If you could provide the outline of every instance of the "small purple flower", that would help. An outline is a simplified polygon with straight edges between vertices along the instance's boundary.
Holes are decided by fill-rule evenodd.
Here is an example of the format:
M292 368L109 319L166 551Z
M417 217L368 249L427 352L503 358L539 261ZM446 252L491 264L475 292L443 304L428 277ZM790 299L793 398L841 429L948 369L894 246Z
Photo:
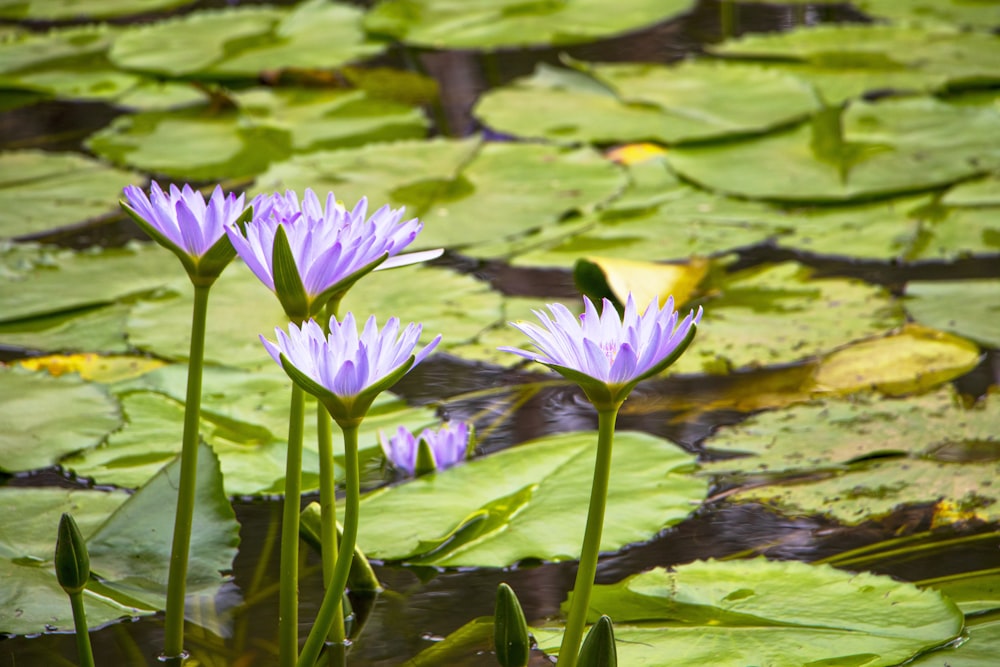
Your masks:
M272 357L295 382L324 402L334 419L351 421L363 418L376 395L396 382L415 365L421 362L437 345L441 338L440 334L419 351L414 351L422 329L421 325L409 323L401 332L399 318L390 318L380 332L373 315L369 318L359 335L353 313L347 313L341 323L331 317L328 336L316 321L311 319L298 326L290 322L287 333L279 327L275 329L277 342L273 343L261 335L260 339Z
M253 201L253 221L242 230L232 225L226 231L236 251L258 278L276 294L290 316L301 320L317 314L330 298L343 293L359 278L396 255L415 239L423 225L417 218L402 221L403 209L392 210L386 205L367 218L367 200L363 197L351 212L336 202L333 193L329 193L324 206L312 190L307 189L301 203L294 191L257 196ZM292 277L282 273L281 263L295 265ZM434 256L438 253L419 253L418 262ZM393 266L410 262L397 260Z
M166 192L153 180L148 197L140 187L131 185L124 188L125 199L120 203L124 209L155 241L174 252L192 275L215 278L235 255L226 237L226 228L238 222L246 211L243 195L225 194L219 185L207 201L202 194L186 184L181 188L171 184Z
M470 430L465 422L444 422L439 429L425 429L417 436L404 427L399 427L396 434L386 439L383 433L379 433L381 445L387 460L396 468L411 476L423 474L435 470L443 470L465 460L470 442ZM419 455L422 442L428 455L423 466Z
M701 308L688 314L680 323L671 296L661 310L655 298L643 314L639 314L633 298L629 293L621 319L610 300L604 299L600 314L591 300L584 296L584 312L578 319L562 304L548 304L552 317L542 311L533 311L543 326L525 322L510 323L530 338L539 352L507 347L499 348L546 365L580 384L592 402L601 407L621 402L638 382L660 372L676 360L691 342L702 314Z

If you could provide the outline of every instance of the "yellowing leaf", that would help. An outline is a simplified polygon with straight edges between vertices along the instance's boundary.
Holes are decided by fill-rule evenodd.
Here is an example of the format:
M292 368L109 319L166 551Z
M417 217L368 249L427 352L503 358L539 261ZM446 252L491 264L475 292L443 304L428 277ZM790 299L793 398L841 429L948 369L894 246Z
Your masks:
M20 362L20 366L34 371L45 370L51 375L56 377L69 373L78 373L82 379L104 383L111 383L140 376L165 365L163 361L144 357L126 356L103 356L92 353L80 353L82 354L54 355L26 359Z
M631 165L651 160L667 153L666 149L651 143L636 143L620 146L609 151L605 155L613 161L625 165Z
M808 388L813 392L843 394L871 388L890 395L921 392L968 372L978 363L980 353L976 345L962 338L915 324L907 324L898 332L888 336L856 343L834 352L821 361L813 378L813 386Z
M673 296L676 308L689 300L708 271L709 260L693 256L686 264L668 264L592 256L585 259L598 267L604 275L609 288L623 304L630 292L641 311L656 297L661 306L669 296Z

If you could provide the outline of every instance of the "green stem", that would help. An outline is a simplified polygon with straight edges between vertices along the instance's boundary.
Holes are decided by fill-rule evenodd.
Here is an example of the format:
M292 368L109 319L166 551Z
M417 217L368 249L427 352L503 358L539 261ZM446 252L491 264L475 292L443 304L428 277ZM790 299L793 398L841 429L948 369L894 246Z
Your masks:
M358 456L358 432L360 420L350 424L340 424L344 438L346 477L346 492L343 536L340 546L333 576L326 592L314 625L306 641L297 663L298 667L313 667L322 648L324 640L338 611L342 609L344 591L353 558L357 535L360 504L360 488Z
M598 411L598 444L590 502L580 561L575 581L571 605L558 657L557 667L576 667L580 646L583 636L591 593L595 579L606 505L615 424L620 404Z
M283 667L293 667L298 651L298 572L299 550L299 527L301 496L301 477L304 419L304 390L294 383L291 396L281 541L279 607L279 664Z
M164 658L181 660L184 656L184 620L187 570L196 493L200 410L207 310L210 285L195 285L184 421L182 440L181 467L168 579L166 605Z
M329 588L336 565L338 544L336 509L336 490L335 467L332 443L332 421L329 413L320 401L317 406L317 435L320 471L321 541L321 550L325 588ZM343 646L346 635L342 606L337 606L328 634L328 640L333 647ZM323 326L327 332L329 319L338 315L341 297L337 296L331 299L326 305ZM344 651L330 650L329 655L329 666L334 667L342 667L345 663L346 655Z
M94 661L86 617L83 593L80 592L69 594L74 620L78 658L80 667L94 667Z

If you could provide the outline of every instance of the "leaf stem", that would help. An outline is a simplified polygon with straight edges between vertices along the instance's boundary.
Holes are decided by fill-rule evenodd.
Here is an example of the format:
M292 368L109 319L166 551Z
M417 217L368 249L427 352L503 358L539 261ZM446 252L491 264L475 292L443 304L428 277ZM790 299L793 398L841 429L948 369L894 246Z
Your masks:
M310 632L298 660L297 667L313 667L338 610L342 610L343 596L354 553L358 529L360 504L360 478L358 458L358 434L360 419L350 423L343 422L339 424L343 433L344 440L346 475L346 493L343 535L338 554L334 573L328 586L314 625Z
M80 667L94 667L95 664L87 624L85 609L83 591L69 594L74 619L77 650Z
M305 402L304 390L293 382L291 396L283 513L281 541L279 605L279 658L281 667L292 667L298 654L298 583L299 531L301 495L301 475Z
M596 572L605 512L610 471L614 432L617 415L621 404L617 403L611 407L598 410L598 443L589 508L580 561L575 581L570 609L558 657L557 667L576 667Z
M164 660L181 660L185 657L184 646L184 620L187 572L197 483L197 467L205 335L206 329L208 300L210 285L195 284L184 420L182 440L180 477L168 577L165 617L165 631Z

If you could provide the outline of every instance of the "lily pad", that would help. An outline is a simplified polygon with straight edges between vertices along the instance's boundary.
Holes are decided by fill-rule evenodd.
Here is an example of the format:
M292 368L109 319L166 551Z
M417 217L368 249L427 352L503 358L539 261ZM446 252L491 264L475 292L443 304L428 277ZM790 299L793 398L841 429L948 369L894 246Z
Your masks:
M310 187L319 191L330 189L343 201L355 201L365 195L375 205L406 206L408 215L419 217L425 226L413 247L463 248L517 237L554 224L571 213L589 210L616 195L624 187L626 178L621 169L589 149L567 150L539 144L477 143L473 140L455 141L438 140L426 142L404 142L366 146L358 149L324 152L298 157L274 167L258 179L258 187L265 190Z
M0 529L0 572L19 585L3 587L0 593L0 633L23 634L72 630L74 626L69 601L58 584L51 562L59 518L64 511L72 514L87 542L93 576L84 595L89 626L96 627L120 618L150 615L162 609L176 503L179 468L176 461L138 493L32 488L0 488L0 504L7 518ZM230 570L238 541L238 526L229 503L222 493L218 465L208 448L200 447L198 471L198 500L196 504L189 565L188 592L192 595L214 595L225 579L220 573Z
M88 251L76 253L64 250L53 251L15 246L0 250L0 279L17 288L4 290L0 303L0 322L25 324L32 319L109 304L143 295L147 295L167 287L190 290L190 283L184 271L172 254L152 244L135 244L125 248Z
M760 415L738 426L721 429L705 444L713 450L748 453L752 456L707 464L706 470L747 475L777 475L768 486L758 483L733 495L735 501L766 501L785 512L827 514L850 525L887 514L902 504L947 503L963 510L954 516L994 522L998 517L994 481L1000 470L1000 442L996 438L1000 417L994 397L970 410L960 407L947 389L908 399L881 400L856 398L851 401L829 401ZM811 473L806 477L785 480L789 473ZM807 447L801 434L809 431Z
M595 587L591 601L592 618L603 612L614 618L618 655L622 664L658 667L711 664L720 667L744 667L748 665L824 665L886 667L897 665L922 651L946 643L959 635L964 621L961 612L945 596L882 576L848 573L826 566L759 560L744 561L699 561L677 567L672 573L659 567L612 585ZM557 650L561 630L550 627L534 631L542 650Z
M180 471L179 457L132 495L87 540L93 572L101 578L102 588L107 588L162 609L165 603L169 566L172 540ZM215 594L223 583L228 580L239 542L239 526L232 508L223 490L219 461L207 445L201 444L198 448L195 507L192 524L190 551L187 572L187 595Z
M15 2L6 2L0 6L0 17L10 19L41 21L78 20L82 18L91 19L103 19L166 10L193 4L195 0L20 0Z
M797 129L757 139L717 145L674 149L666 156L672 167L685 177L713 190L752 198L804 202L840 202L929 189L942 186L989 171L1000 163L1000 142L989 139L1000 136L1000 114L995 109L956 106L929 99L901 99L874 103L860 102L850 105L840 117L838 110L829 110Z
M622 0L611 13L600 0L561 0L557 2L526 2L518 0L383 0L365 16L364 26L368 31L392 37L409 44L435 48L494 50L499 48L523 46L564 45L590 41L636 30L674 17L691 8L692 3L687 0Z
M1000 281L987 279L977 280L947 281L912 281L907 284L905 292L906 298L905 307L912 317L923 324L970 338L992 348L1000 348Z
M992 667L1000 653L1000 620L989 617L974 618L967 622L965 631L969 639L959 645L946 647L926 654L907 663L907 667Z
M377 490L362 498L359 544L371 558L449 566L508 566L524 559L566 560L578 557L586 516L579 509L588 505L596 432L578 432L543 438L398 485ZM664 528L686 518L708 489L704 481L688 474L695 459L667 441L641 433L619 432L616 436L604 532L601 545L602 551L614 551L629 543L648 540Z
M1000 57L1000 40L988 33L965 31L942 25L923 27L911 24L855 24L833 25L827 24L778 33L752 34L714 46L712 52L732 57L797 60L822 67L844 67L888 72L897 71L916 71L933 77L942 75L951 87L991 85L998 80L998 72L989 64Z
M993 2L977 0L855 0L854 4L868 14L874 17L932 25L938 22L957 26L990 30L1000 25L1000 8Z
M650 140L672 143L710 140L762 132L800 120L819 107L813 92L799 80L756 65L729 64L706 61L688 61L676 66L646 65L592 65L584 71L560 70L541 64L532 77L490 92L478 101L475 113L490 127L515 136L544 138L556 142L590 142L603 143Z
M879 289L854 280L812 278L809 271L793 263L759 267L731 275L719 283L704 285L706 292L715 296L702 301L705 312L694 343L672 368L676 372L720 372L796 362L826 353L846 344L888 331L902 323L902 311Z
M913 257L919 259L953 261L957 259L978 256L1000 254L1000 206L986 206L980 207L962 206L944 207L938 206L929 208L926 214L926 219L922 224L922 234L914 245Z
M289 10L272 7L242 7L219 10L204 10L183 16L125 30L115 41L108 57L120 68L173 76L197 76L205 78L252 78L262 71L289 68L328 68L377 54L383 46L365 39L360 26L361 11L348 5L312 0Z
M3 427L0 431L0 470L7 472L21 472L55 465L66 454L96 445L122 424L118 402L100 386L85 382L74 376L53 377L46 373L34 373L0 367L0 423Z
M86 222L98 217L117 212L117 201L124 187L141 180L136 174L112 168L97 161L75 154L27 150L0 153L0 238L22 238Z
M122 353L129 350L125 334L127 316L130 306L122 302L109 305L0 324L0 345L10 349L28 352L54 352L95 351L105 353Z
M207 369L205 374L200 433L219 458L228 496L283 494L291 382L276 365L250 373L233 369ZM103 446L86 450L64 460L62 464L79 476L89 478L98 483L134 488L142 485L179 452L184 413L186 367L173 365L148 374L129 384L120 397L127 425L111 436ZM360 428L359 438L363 459L381 458L378 431L393 432L399 425L418 431L435 421L433 409L411 408L388 393L378 398ZM316 453L315 402L309 399L304 442L303 490L315 491L319 484L319 461ZM334 436L334 456L342 457L341 437Z

